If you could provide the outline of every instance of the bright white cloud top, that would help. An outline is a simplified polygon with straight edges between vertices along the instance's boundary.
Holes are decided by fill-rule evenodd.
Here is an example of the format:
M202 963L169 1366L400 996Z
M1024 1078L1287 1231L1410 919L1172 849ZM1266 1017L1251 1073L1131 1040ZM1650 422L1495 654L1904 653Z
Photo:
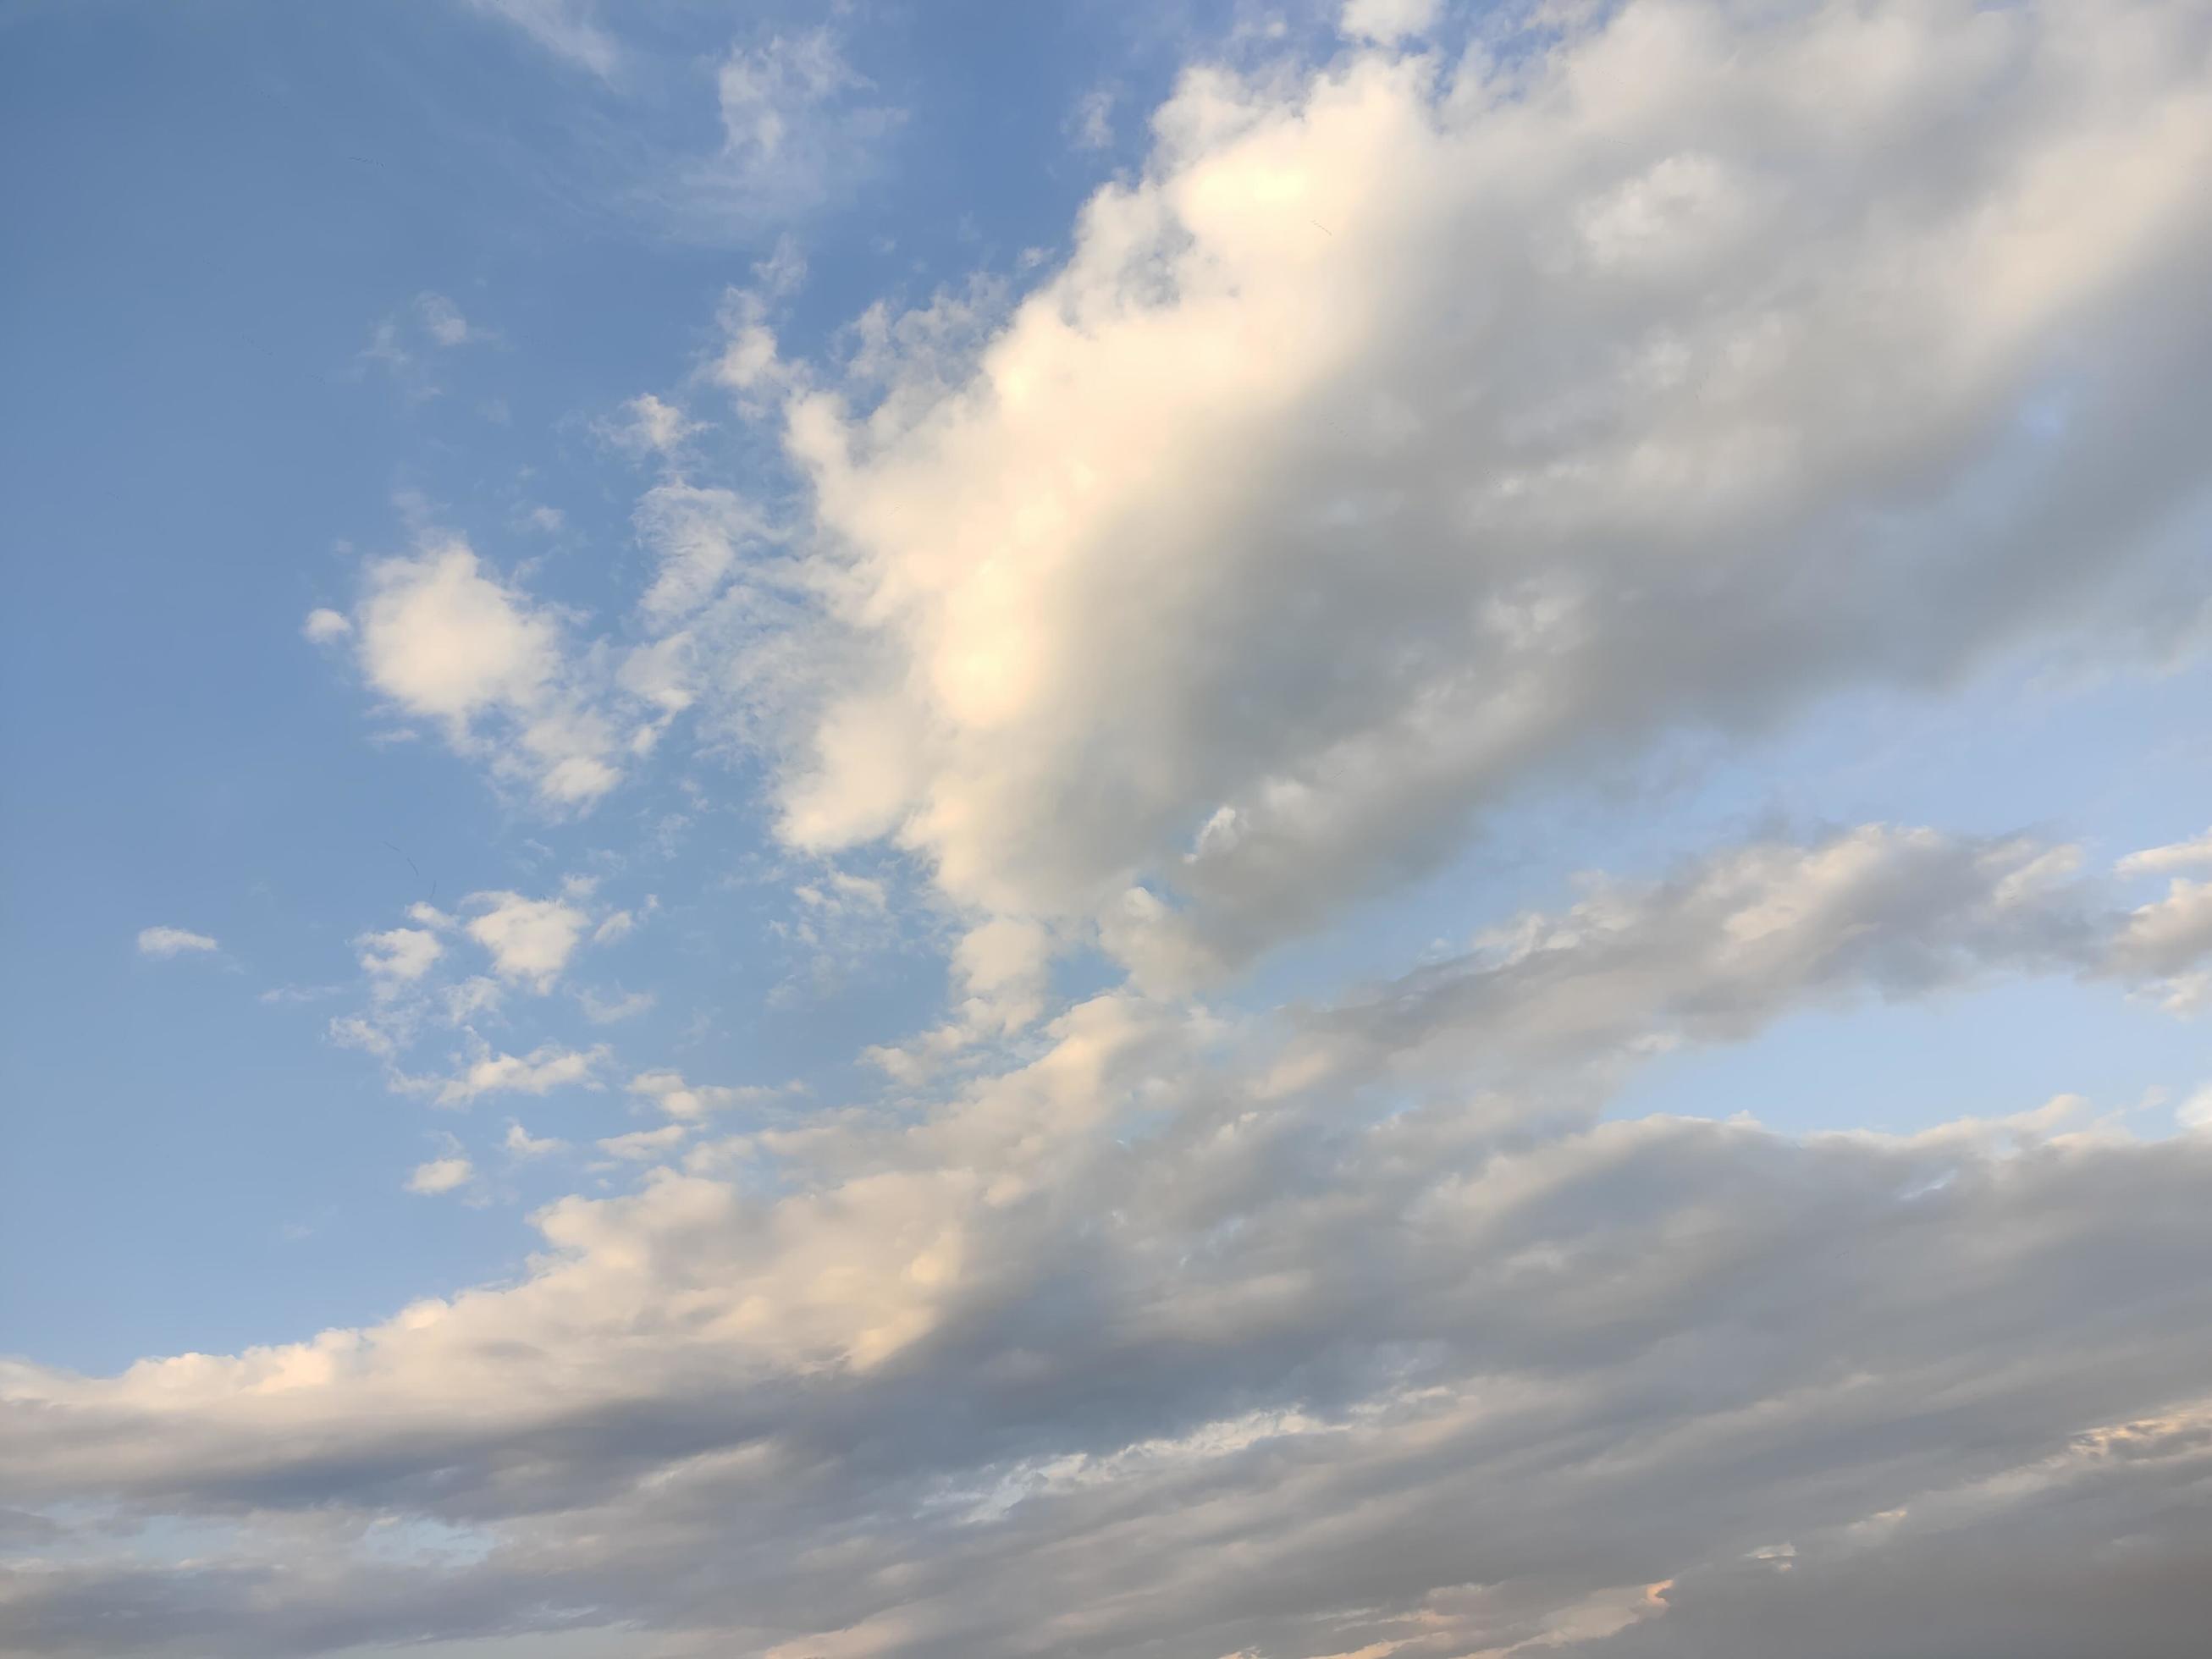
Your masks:
M2212 1617L2212 846L2201 702L2212 662L2212 6L2197 0L1669 0L1485 9L1389 0L1166 30L1111 75L1071 47L1050 108L1006 94L1079 198L891 205L945 140L952 71L875 56L843 12L776 16L687 49L589 0L473 0L439 21L551 108L588 111L594 148L514 185L684 272L692 313L623 333L621 301L394 270L346 387L439 428L380 535L318 564L267 631L357 730L331 811L377 881L288 910L185 875L130 896L220 927L243 1021L288 1021L344 1131L283 1171L335 1263L432 1237L437 1251L280 1323L204 1313L225 1340L111 1331L135 1364L33 1340L0 1364L0 1622L10 1654L543 1656L1176 1656L1180 1659L2185 1659ZM549 415L492 388L542 353L556 303L606 320L592 392ZM216 952L211 935L149 927L143 957ZM671 149L665 106L720 141ZM225 976L144 973L149 998Z

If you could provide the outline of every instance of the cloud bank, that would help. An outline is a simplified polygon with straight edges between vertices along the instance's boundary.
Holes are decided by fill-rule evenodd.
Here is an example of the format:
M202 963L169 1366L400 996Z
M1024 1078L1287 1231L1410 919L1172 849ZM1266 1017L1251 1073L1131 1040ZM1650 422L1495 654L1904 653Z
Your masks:
M896 884L836 860L908 858L953 988L941 1024L860 1055L878 1073L817 1101L582 1034L504 1029L514 1010L611 1021L651 1006L577 988L578 963L640 927L590 880L495 887L349 927L361 1001L328 1029L429 1107L599 1092L645 1119L628 1133L507 1131L477 1159L453 1137L393 1186L473 1204L523 1164L578 1179L532 1216L536 1250L512 1277L287 1344L149 1358L112 1376L0 1361L0 1626L23 1656L296 1654L485 1641L556 1656L1188 1656L1190 1659L2183 1659L2212 1614L2212 1113L2191 1093L2168 1124L2071 1090L1907 1134L1778 1132L1755 1101L1626 1120L1620 1091L1661 1054L1747 1042L1792 1017L2033 981L2186 1019L2212 1003L2212 853L2199 837L2100 862L2055 839L1873 823L1708 848L1652 876L1589 874L1571 899L1499 916L1403 972L1273 1007L1238 1002L1239 973L1461 851L1486 815L1540 792L1594 792L1686 732L1752 744L1848 688L1935 694L2009 651L2054 642L2124 665L2197 624L2212 355L2212 9L2197 0L1626 3L1480 15L1360 0L1324 59L1192 69L1153 118L1148 158L1084 205L1064 263L1020 295L989 277L862 316L818 362L777 337L795 255L727 301L688 403L641 393L612 441L651 472L631 521L647 574L606 633L444 533L368 563L355 601L305 622L390 715L419 723L547 817L602 811L684 721L703 747L750 746L808 938L902 923ZM891 120L829 36L782 33L718 58L711 193L799 196ZM551 51L604 77L621 61L592 7L483 0ZM696 399L721 395L787 470L751 494L715 479ZM202 935L151 928L146 954L215 949Z

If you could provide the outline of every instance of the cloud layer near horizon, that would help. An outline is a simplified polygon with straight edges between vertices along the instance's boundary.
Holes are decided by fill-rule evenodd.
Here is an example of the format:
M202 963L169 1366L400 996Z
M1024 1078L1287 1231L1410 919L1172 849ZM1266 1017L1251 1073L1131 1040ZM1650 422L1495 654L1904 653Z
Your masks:
M266 1652L587 1624L641 1626L662 1651L802 1653L1468 1652L1694 1639L1627 1634L1686 1607L1692 1631L1807 1618L1804 1653L1901 1651L1928 1619L1972 1620L1992 1571L2025 1594L2051 1553L2100 1551L2120 1516L2150 1590L2104 1627L2124 1652L2157 1653L2212 1539L2172 1517L2212 1451L2212 1139L2144 1144L2075 1101L1903 1138L1854 1132L1790 1140L1746 1120L1601 1121L1596 1111L1627 1071L1674 1042L1738 1040L1796 1008L1933 991L2001 972L2137 975L2128 942L2166 898L2131 910L2057 849L1869 827L1815 845L1734 848L1657 884L1595 888L1570 912L1522 916L1470 955L1331 1009L1252 1026L1116 991L1061 1013L1034 1060L950 1090L923 1111L845 1109L700 1141L626 1197L562 1200L536 1218L546 1246L526 1278L286 1347L149 1361L109 1380L10 1364L0 1376L13 1501L191 1517L221 1548L184 1570L93 1557L11 1573L0 1594L32 1651L185 1652L251 1616ZM1998 1565L1960 1533L2025 1531L2027 1565ZM2012 1649L2058 1658L2082 1626L2058 1620ZM468 1181L465 1160L416 1172L424 1194ZM1969 1552L1954 1576L1930 1576L1929 1549Z

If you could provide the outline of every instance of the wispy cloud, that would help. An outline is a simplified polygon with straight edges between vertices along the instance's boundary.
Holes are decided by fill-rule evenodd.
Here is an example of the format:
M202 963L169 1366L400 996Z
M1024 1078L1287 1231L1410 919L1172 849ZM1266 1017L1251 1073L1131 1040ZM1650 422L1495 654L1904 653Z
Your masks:
M623 54L616 39L599 24L595 0L465 0L473 9L512 25L543 49L559 58L605 79L614 76L623 63Z
M218 942L212 937L189 930L168 926L155 926L142 929L136 938L137 949L141 955L159 959L190 954L211 953L219 951Z

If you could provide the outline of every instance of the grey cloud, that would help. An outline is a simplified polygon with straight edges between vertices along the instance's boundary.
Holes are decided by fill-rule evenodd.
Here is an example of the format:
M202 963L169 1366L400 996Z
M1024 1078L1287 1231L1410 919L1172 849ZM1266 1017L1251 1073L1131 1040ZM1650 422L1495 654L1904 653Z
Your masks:
M1778 1597L1804 1595L1817 1623L1867 1574L1912 1578L1907 1554L1869 1553L1867 1525L1898 1510L1960 1559L1954 1624L1967 1630L1995 1539L2094 1558L2107 1516L2140 1515L2148 1588L2172 1605L2203 1532L2189 1517L2212 1346L2212 1137L2144 1145L2051 1109L1915 1136L1780 1137L1746 1121L1595 1122L1579 1055L1531 1046L1508 1085L1396 1095L1389 1066L1304 1067L1300 1043L1110 995L1067 1012L1032 1063L961 1085L925 1112L830 1114L712 1143L628 1196L551 1206L531 1276L292 1347L152 1362L109 1380L12 1366L0 1375L8 1503L58 1516L160 1516L210 1534L185 1563L124 1559L79 1519L18 1559L0 1592L27 1654L148 1651L315 1652L360 1643L627 1627L638 1653L1325 1655L1391 1642L1456 1655L1521 1643L1661 1644L1680 1613L1686 1650L1753 1659ZM1723 854L1654 888L1595 890L1581 910L1522 920L1487 973L1530 975L1516 994L1443 994L1417 1019L1367 1024L1368 1054L1432 1051L1444 1024L1509 1032L1532 1001L1597 1008L1586 1034L1671 1027L1707 1041L1852 986L1907 995L1997 963L2076 973L2125 921L2041 848L1882 830ZM2078 1437L2130 1450L2129 1423L2155 1448L2109 1480ZM2088 1588L2107 1606L2132 1565ZM1641 971L1674 952L1680 976Z
M2195 886L2178 878L2166 897L2130 910L2110 880L2080 874L2075 850L2027 837L1952 837L1928 830L1867 824L1807 845L1771 841L1716 852L1646 884L1592 877L1568 911L1525 914L1489 931L1471 950L1302 1018L1305 1038L1282 1062L1291 1077L1357 1075L1365 1057L1455 1084L1574 1066L1600 1071L1676 1044L1742 1040L1791 1009L1869 999L1909 1000L2009 975L2061 973L2118 981L2183 1005L2195 983L2190 970L2212 951Z

